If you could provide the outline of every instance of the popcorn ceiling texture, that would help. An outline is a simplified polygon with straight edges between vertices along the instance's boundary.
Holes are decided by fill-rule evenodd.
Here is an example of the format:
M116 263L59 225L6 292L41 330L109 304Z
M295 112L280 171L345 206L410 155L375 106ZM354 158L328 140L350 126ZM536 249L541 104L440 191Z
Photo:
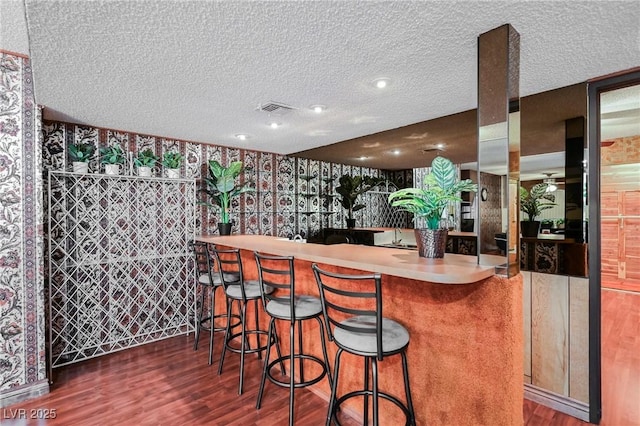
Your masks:
M45 119L79 123L175 138L287 154L476 108L477 35L509 22L521 35L521 97L637 66L640 62L639 34L640 2L467 2L462 8L458 2L225 2L109 1L73 2L26 0L26 9L37 102L46 107ZM258 104L270 101L284 102L300 109L277 118L255 110ZM379 77L391 77L391 84L386 92L376 91L370 82ZM308 108L312 103L326 104L329 109L320 117ZM274 118L284 126L275 132L265 125ZM249 133L252 137L245 142L234 138L235 133Z

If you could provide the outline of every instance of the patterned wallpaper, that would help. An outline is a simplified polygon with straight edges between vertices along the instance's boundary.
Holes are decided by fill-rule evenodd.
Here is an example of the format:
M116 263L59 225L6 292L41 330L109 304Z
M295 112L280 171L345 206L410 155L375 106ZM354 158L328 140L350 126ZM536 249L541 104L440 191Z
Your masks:
M253 151L207 144L168 139L160 137L60 122L44 121L44 167L53 170L70 169L70 162L66 150L70 143L90 143L99 148L106 146L120 145L133 158L142 150L151 149L159 156L168 151L178 151L186 157L181 170L181 178L198 179L198 185L202 185L202 177L208 174L207 161L214 159L224 164L241 159L247 169L240 179L253 181L255 192L242 195L232 200L231 218L235 223L232 231L236 233L287 236L302 232L307 236L317 234L322 227L344 227L344 211L336 198L329 197L342 174L354 174L388 177L403 183L410 183L409 172L386 172L380 170L285 156L272 153ZM373 202L370 207L356 213L357 227L385 226L385 206ZM218 221L217 211L201 206L196 231L200 233L215 233ZM103 166L99 164L97 150L90 164L90 172L101 173ZM133 169L125 166L125 174L134 173ZM154 172L154 176L161 176L159 165ZM198 199L202 198L204 194L199 194Z
M501 176L481 172L479 188L487 188L487 200L483 202L480 211L480 231L481 253L485 253L497 250L497 245L495 241L495 234L503 232L502 227L502 210L501 205L502 195Z
M0 164L0 395L4 401L21 390L46 379L43 266L43 216L41 166L41 113L34 101L32 73L29 59L0 50Z

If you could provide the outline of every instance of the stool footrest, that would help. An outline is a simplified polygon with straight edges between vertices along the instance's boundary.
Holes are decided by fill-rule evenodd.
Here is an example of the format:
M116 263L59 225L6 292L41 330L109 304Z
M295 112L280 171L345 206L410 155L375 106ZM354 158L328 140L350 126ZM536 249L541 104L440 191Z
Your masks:
M373 397L373 390L360 389L362 390L353 391L346 394L337 399L334 405L334 411L332 414L332 418L336 425L340 426L339 422L335 415L340 409L340 405L349 399L356 397L363 396L367 395ZM404 403L394 396L384 392L378 391L378 396L387 400L393 403L402 410L405 415L406 419L406 425L412 425L411 414L409 410Z
M310 379L299 382L294 382L294 388L301 388L313 385L323 379L327 373L327 369L323 361L319 358L311 355L303 354L294 354L294 359L300 362L303 360L309 360L319 365L322 369L319 375ZM276 379L273 375L271 369L282 362L290 360L290 354L285 356L282 356L270 362L267 368L267 378L273 383L282 387L290 387L290 381L284 381ZM290 374L293 367L290 365Z
M209 331L211 330L209 326L203 325L211 321L211 316L207 316L200 320L200 329L203 330ZM232 315L232 317L236 319L237 322L230 325L231 328L235 327L240 324L240 319L239 315ZM214 323L216 319L220 319L224 318L228 320L226 314L218 314L214 316ZM225 331L226 327L226 323L224 326L216 327L214 325L214 331L217 332L221 331Z
M245 354L250 353L256 353L261 352L266 350L268 346L268 342L261 346L259 336L266 336L268 340L268 332L261 330L245 330L245 337L247 338L252 335L256 336L256 339L258 343L258 346L254 348L245 347L244 352ZM241 347L232 346L230 343L235 339L242 338L242 333L237 333L230 335L225 344L226 348L230 351L236 353L241 353L242 351Z

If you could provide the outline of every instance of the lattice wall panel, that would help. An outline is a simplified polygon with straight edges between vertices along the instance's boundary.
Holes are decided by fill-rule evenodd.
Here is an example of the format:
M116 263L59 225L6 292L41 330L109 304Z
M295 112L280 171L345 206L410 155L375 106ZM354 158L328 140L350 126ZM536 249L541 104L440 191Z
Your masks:
M188 243L194 237L195 221L195 181L51 172L49 177L50 281L50 352L52 368L188 332L193 329L194 295L192 288L194 274Z

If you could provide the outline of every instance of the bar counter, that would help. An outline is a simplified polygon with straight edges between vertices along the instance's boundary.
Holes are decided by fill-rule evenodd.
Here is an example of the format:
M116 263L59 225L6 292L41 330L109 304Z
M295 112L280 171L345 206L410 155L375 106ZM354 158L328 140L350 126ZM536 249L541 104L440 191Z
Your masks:
M230 236L199 236L198 240L241 249L246 279L257 279L257 272L253 251L277 255L295 256L296 292L318 295L318 289L310 266L314 261L327 270L344 273L378 272L382 274L384 316L400 321L409 331L411 339L407 350L412 394L418 425L517 425L523 423L523 362L522 275L509 279L494 275L494 268L476 265L476 257L446 254L444 259L419 258L417 252L408 250L343 244L331 245L305 244L260 235L234 235ZM379 364L380 387L404 400L400 357L390 357ZM338 394L362 387L362 360L344 355ZM380 420L383 425L405 424L400 411L381 399ZM305 352L321 354L316 322L305 324ZM348 401L344 409L361 419L362 403L357 399ZM330 392L327 380L310 387L317 394L328 400ZM288 351L288 327L280 325L278 330L284 353ZM263 410L269 405L268 384L263 402ZM335 355L335 345L329 343L330 362ZM267 318L261 313L261 322L266 330ZM218 310L224 306L220 297Z

